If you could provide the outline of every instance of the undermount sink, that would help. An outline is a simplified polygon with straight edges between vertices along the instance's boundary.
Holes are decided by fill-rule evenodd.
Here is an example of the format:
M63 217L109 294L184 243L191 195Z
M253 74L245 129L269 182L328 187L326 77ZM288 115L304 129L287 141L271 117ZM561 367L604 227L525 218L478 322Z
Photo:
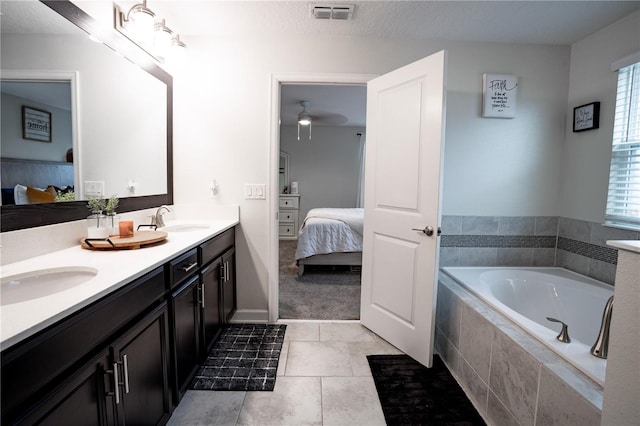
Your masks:
M159 229L167 232L187 232L201 230L209 228L211 226L204 224L175 224L171 225Z
M0 301L2 306L26 301L51 295L73 288L82 284L96 276L98 272L96 268L82 267L63 267L37 270L2 278L0 286Z

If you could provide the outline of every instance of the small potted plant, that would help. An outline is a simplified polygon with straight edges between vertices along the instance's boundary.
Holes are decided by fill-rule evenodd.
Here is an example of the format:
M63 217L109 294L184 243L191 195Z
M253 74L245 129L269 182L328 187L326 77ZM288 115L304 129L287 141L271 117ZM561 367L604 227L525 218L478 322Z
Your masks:
M109 236L110 229L108 227L106 221L106 217L103 213L106 207L106 200L101 196L89 198L87 205L92 214L87 219L87 233L89 238L105 238Z
M105 201L105 211L107 222L107 227L111 228L110 235L115 235L119 234L119 226L120 218L115 211L118 206L119 202L119 198L114 193L109 199Z

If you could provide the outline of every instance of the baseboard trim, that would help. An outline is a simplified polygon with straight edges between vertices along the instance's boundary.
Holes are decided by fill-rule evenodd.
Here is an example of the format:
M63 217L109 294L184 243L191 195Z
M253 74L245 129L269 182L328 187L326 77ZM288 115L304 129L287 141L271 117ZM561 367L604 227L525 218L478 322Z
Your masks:
M256 310L247 309L243 310L237 310L229 322L234 323L244 323L248 322L259 323L269 323L268 310Z

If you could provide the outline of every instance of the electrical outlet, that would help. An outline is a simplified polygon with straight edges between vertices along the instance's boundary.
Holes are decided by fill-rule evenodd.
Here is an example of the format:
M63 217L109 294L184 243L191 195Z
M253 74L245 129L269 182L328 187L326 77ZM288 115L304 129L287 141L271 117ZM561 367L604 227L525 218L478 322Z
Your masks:
M104 192L104 181L84 181L84 193L85 197L99 197L103 196Z

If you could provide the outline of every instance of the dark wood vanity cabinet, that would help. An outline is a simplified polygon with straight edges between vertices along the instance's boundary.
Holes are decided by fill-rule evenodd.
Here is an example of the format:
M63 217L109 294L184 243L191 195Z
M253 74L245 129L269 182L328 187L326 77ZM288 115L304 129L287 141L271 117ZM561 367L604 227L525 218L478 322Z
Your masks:
M235 248L231 248L222 255L221 260L222 264L221 266L222 270L220 275L220 283L222 290L222 319L224 323L228 323L235 312L236 308L236 291L235 268Z
M198 368L200 357L201 289L200 276L196 274L171 293L172 319L172 333L174 361L174 371L173 376L175 391L175 401L176 405L187 390L190 383Z
M235 309L235 230L231 228L170 261L77 312L3 351L1 355L1 424L84 425L161 425L167 422L173 409L187 390L206 352L219 333L222 324L230 319Z
M235 229L231 228L199 246L200 261L203 266L201 274L203 293L202 315L203 321L201 333L202 339L202 360L206 357L213 343L219 334L223 324L228 323L236 309L235 294Z
M199 356L199 360L203 360L209 352L214 341L221 331L222 323L222 317L220 307L220 281L222 258L217 258L202 269L201 274L201 297L203 301L201 305L202 319L202 325L199 331L203 343Z
M58 322L39 334L2 352L2 424L88 424L151 424L138 422L143 417L156 420L153 424L162 424L167 421L171 411L168 372L169 347L168 342L168 309L164 300L164 268L158 268L79 312Z
M169 359L168 342L169 338L168 327L169 322L167 304L164 302L132 327L114 343L110 346L112 368L119 371L117 383L112 400L116 405L117 425L162 425L168 421L171 411L171 393L169 385Z

